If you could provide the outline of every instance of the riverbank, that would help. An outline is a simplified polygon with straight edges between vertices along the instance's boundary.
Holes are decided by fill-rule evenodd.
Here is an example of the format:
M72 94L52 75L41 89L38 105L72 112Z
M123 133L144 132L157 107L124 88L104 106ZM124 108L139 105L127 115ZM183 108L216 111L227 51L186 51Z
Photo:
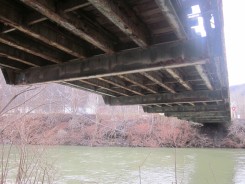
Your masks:
M4 129L3 134L4 142L17 142L21 140L28 144L62 145L102 146L142 147L205 147L228 148L245 148L245 124L239 121L235 122L229 126L225 126L209 124L201 127L196 124L192 124L188 122L178 120L175 118L169 118L157 115L148 115L135 118L136 117L129 117L125 118L121 117L117 117L113 119L109 119L105 116L91 115L49 114L34 114L24 115L19 114L14 116L5 116L1 118L1 129Z

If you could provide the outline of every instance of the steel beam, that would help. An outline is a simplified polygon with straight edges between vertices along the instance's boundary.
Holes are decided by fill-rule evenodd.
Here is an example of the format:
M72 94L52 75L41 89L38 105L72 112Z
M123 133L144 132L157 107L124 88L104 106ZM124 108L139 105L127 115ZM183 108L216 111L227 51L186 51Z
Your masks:
M81 81L69 81L67 82L62 82L58 83L60 84L72 87L79 89L80 89L91 92L97 94L106 96L115 97L116 97L115 95L110 93L111 92L100 90L98 90L97 87L96 87L82 83Z
M139 87L148 91L151 93L157 93L157 90L155 89L152 88L154 87L148 87L145 85L143 83L142 79L134 76L132 75L122 75L118 76L118 77L127 81L137 86L139 86Z
M201 123L219 123L230 122L230 118L228 117L211 118L199 118L183 117L178 118L184 120L189 121Z
M167 17L168 22L173 29L177 37L181 40L188 38L187 37L187 36L179 18L176 12L175 8L174 8L172 3L171 0L155 0L155 1L160 9L162 13L165 17Z
M222 95L222 91L218 90L216 91L190 91L181 93L173 94L168 93L158 94L153 94L142 96L119 97L115 98L107 97L104 98L105 103L109 105L133 105L137 104L142 105L146 105L172 103L189 103L189 102L193 103L209 101L222 101L223 97Z
M213 90L213 87L208 77L208 76L204 70L202 66L195 66L196 69L203 80L205 84L209 90Z
M135 14L131 9L131 8L127 6L124 2L125 1L118 1L116 4L114 1L110 0L87 0L106 17L113 23L124 33L132 39L135 43L141 47L146 47L149 45L149 41L150 35L148 34L147 27L142 25L140 19L139 21L137 17ZM124 8L124 12L120 9L123 7ZM127 14L123 13L127 11ZM134 19L137 22L133 22Z
M183 80L183 78L180 73L176 70L172 69L166 69L167 72L175 79L185 88L188 90L192 90L192 89L191 85L187 82Z
M227 112L217 111L219 112L168 112L164 113L166 117L167 116L183 117L198 118L214 118L214 119L218 117L225 117L227 116Z
M33 68L23 71L16 76L15 84L30 84L48 82L56 82L77 80L81 79L96 78L110 76L121 75L126 74L160 70L162 69L184 67L188 66L201 65L207 63L205 48L202 44L194 42L176 43L172 43L157 45L152 46L147 49L138 48L113 54L114 55L101 55L82 60L77 60L73 62L64 63L57 65L48 66L37 68Z
M121 96L129 96L125 91L117 90L111 88L110 85L105 82L97 80L98 79L94 80L92 79L90 80L79 80L83 83L94 86L99 88L104 89L111 92Z
M56 12L55 9L56 9L54 4L52 1L38 0L19 0L37 11L47 17L52 21L56 23L60 26L66 29L75 35L76 35L82 39L83 39L107 53L112 53L114 52L113 45L108 39L97 30L88 22L85 20L81 20L75 16L74 16L70 14L65 14L62 12Z
M28 68L29 66L25 64L12 60L5 57L1 57L1 54L0 57L0 66L4 68L5 67L16 70L19 70ZM12 70L13 74L11 74L12 76L15 72L13 71ZM10 84L12 84L12 81L10 81Z
M86 1L87 0L74 0L70 1L58 2L57 7L58 5L58 9L66 13L80 9L87 6L91 5L91 3Z
M0 55L1 57L5 57L11 59L25 64L30 66L35 67L41 66L49 63L48 61L43 59L19 50L11 47L7 45L3 44L1 44L0 49Z
M106 82L110 84L118 87L128 91L134 94L140 95L144 95L144 94L136 90L132 89L128 87L121 81L119 83L118 79L116 82L115 79L100 78L97 78L100 80Z
M49 27L46 25L34 25L30 27L28 27L22 23L23 21L23 13L16 7L12 7L13 5L8 3L10 2L1 0L0 5L2 9L0 16L0 20L7 24L28 35L50 46L52 46L65 52L73 56L80 58L85 58L87 54L86 53L83 48L76 45L73 41L66 38L66 35L62 34L61 32Z
M140 74L144 76L155 83L160 86L166 90L171 93L176 93L174 89L170 86L168 84L164 84L164 83L161 77L155 74L150 74L146 72L141 72Z
M85 0L71 0L73 1L57 2L57 8L58 10L66 13L77 10L79 9L90 5L90 3ZM25 20L25 24L28 25L32 25L48 20L48 18L39 13L35 12L32 12L28 14L25 14L24 18ZM8 33L16 30L15 28L11 27L4 27L2 33Z
M20 39L16 37L12 37L8 35L2 34L0 34L0 42L25 52L29 53L47 60L54 63L62 63L63 61L63 59L57 54L51 50L47 48L42 45L37 45L37 43L28 39Z
M197 106L181 106L163 107L155 107L153 108L143 107L144 112L151 113L158 113L175 112L211 112L224 111L226 109L225 106L225 105L205 105L200 106L196 105Z

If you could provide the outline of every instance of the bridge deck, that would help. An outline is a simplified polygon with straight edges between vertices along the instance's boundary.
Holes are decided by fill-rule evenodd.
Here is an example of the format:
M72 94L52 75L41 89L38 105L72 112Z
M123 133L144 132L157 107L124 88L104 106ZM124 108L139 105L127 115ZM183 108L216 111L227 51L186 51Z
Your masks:
M0 64L7 83L17 85L55 82L86 90L103 95L105 103L111 105L133 105L138 104L142 105L145 112L154 113L163 113L167 116L173 116L186 120L204 123L221 123L230 121L229 89L227 79L227 70L223 39L223 22L221 1L215 0L191 0L187 1L181 0L130 0L124 1L102 0L0 0L0 44ZM202 28L202 32L197 33L193 28L198 25Z

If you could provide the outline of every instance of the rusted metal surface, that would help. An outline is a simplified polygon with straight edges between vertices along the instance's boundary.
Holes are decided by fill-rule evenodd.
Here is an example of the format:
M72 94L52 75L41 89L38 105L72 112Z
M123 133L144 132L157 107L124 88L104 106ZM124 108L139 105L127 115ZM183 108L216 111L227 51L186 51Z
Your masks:
M151 108L147 107L143 107L144 111L150 113L156 112L159 113L176 112L176 113L179 112L214 112L225 111L225 105L204 105L206 106L201 105L197 106L183 106L165 107L157 107Z
M219 0L206 1L202 0L192 0L187 2L183 0L130 0L126 1L118 0L65 0L61 1L51 0L0 0L0 65L7 83L17 85L33 84L50 82L54 82L103 95L106 103L113 105L132 105L141 104L145 112L152 113L163 113L167 116L174 116L185 120L206 123L222 123L230 121L228 81L224 42L222 8ZM203 37L192 28L199 23L196 16L203 17L205 36ZM201 12L196 15L192 15L192 5L199 5ZM211 26L210 17L214 17L215 29Z
M22 22L23 18L22 17L22 13L17 11L16 7L14 10L11 6L11 4L8 4L0 2L0 6L2 9L0 16L1 21L2 20L6 22L5 23L30 36L40 41L59 49L67 53L79 58L83 58L87 55L81 46L80 48L77 44L76 46L73 41L66 38L67 37L63 34L58 32L58 31L43 25L41 26L35 25L31 27L29 27L25 26Z
M141 25L137 25L132 21L135 20L137 24L142 23L139 21L137 17L133 11L131 11L131 8L126 5L125 2L121 1L114 2L113 0L89 0L90 3L94 6L105 16L112 22L121 30L132 39L135 43L141 47L146 47L149 45L149 41L150 35L148 35L148 31L146 27L140 24ZM120 6L123 6L129 15L126 15L121 11Z
M81 20L74 16L70 15L62 14L61 12L57 12L56 13L54 4L50 1L40 0L20 0L24 3L50 19L74 34L94 45L106 52L108 53L112 53L114 49L113 50L113 45L109 42L107 38L106 38L99 32L95 29L85 20Z
M191 102L196 103L214 101L222 101L222 91L218 90L220 91L208 91L188 92L184 92L180 94L171 94L167 93L157 94L152 94L144 96L140 96L120 97L114 98L108 97L104 97L105 101L106 104L113 105L132 105L136 104L145 105L159 104L170 103L187 103Z
M186 39L187 37L187 36L184 29L182 24L177 15L176 11L173 6L171 0L155 0L161 10L161 11L168 19L168 21L170 25L176 33L177 37L180 39Z
M208 76L207 75L202 66L195 66L195 67L199 74L202 78L205 83L205 85L206 85L208 89L213 90L213 88Z
M22 72L16 76L16 84L30 84L54 81L52 82L67 81L77 79L100 78L98 77L114 76L124 74L135 73L160 70L162 69L177 68L204 64L208 62L206 58L204 47L203 45L196 45L196 43L191 42L181 43L182 44L170 43L161 45L153 46L147 49L142 49L140 48L117 53L113 55L105 55L97 56L83 60L79 60L72 62L62 64L58 65L53 65L40 68L31 68ZM167 90L171 90L169 86Z
M175 70L171 69L166 69L167 72L175 79L188 90L192 90L192 88L189 83L183 80L183 78L179 72Z
M162 78L157 75L153 74L150 74L146 72L141 72L142 75L146 77L150 80L162 87L171 93L176 93L174 89L170 86L166 84L164 84L164 81L163 83Z

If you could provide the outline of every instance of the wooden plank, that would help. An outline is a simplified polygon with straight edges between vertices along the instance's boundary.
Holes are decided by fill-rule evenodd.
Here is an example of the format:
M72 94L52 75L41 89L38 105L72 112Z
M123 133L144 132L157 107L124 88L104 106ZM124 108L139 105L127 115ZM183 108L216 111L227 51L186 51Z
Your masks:
M84 58L87 56L86 52L82 47L77 45L71 40L67 39L67 35L62 34L62 33L54 28L51 28L46 25L34 25L30 27L28 27L22 23L23 18L24 18L22 13L21 10L15 8L13 9L14 4L9 4L9 0L8 2L4 1L0 1L0 5L2 9L1 13L0 14L0 20L11 26L24 33L50 46L54 47L63 51L73 56L80 58Z
M85 20L82 20L70 14L65 14L61 12L56 12L55 10L55 6L51 1L39 0L19 0L37 11L47 17L52 21L56 23L67 30L81 38L87 41L93 45L108 53L112 53L114 52L113 45L108 39L97 30L89 23L84 19Z
M186 103L193 102L191 103L210 101L222 101L223 97L222 95L222 91L218 90L214 91L191 91L180 93L173 94L167 93L157 94L153 94L142 96L138 96L122 97L112 98L108 97L104 98L105 103L109 105L136 105L134 104L146 105L172 103Z
M209 60L204 59L206 54L201 45L197 45L192 43L187 42L185 43L178 43L180 44L172 43L152 46L146 49L138 48L117 53L110 55L101 55L92 57L87 59L70 62L57 65L49 66L22 71L20 74L21 78L20 82L17 75L15 83L20 85L23 81L26 84L30 84L46 82L52 82L69 81L83 79L111 76L121 75L126 74L160 70L162 69L183 67L204 64ZM197 60L198 58L203 60ZM176 60L174 59L179 58Z
M116 26L124 33L132 39L135 43L141 47L146 47L149 45L149 41L150 35L148 34L147 27L143 25L142 24L133 11L122 1L117 1L117 5L114 1L108 0L87 0L95 7ZM120 10L124 7L124 11ZM123 12L127 12L128 14L127 16L125 13ZM134 19L137 22L133 22Z

